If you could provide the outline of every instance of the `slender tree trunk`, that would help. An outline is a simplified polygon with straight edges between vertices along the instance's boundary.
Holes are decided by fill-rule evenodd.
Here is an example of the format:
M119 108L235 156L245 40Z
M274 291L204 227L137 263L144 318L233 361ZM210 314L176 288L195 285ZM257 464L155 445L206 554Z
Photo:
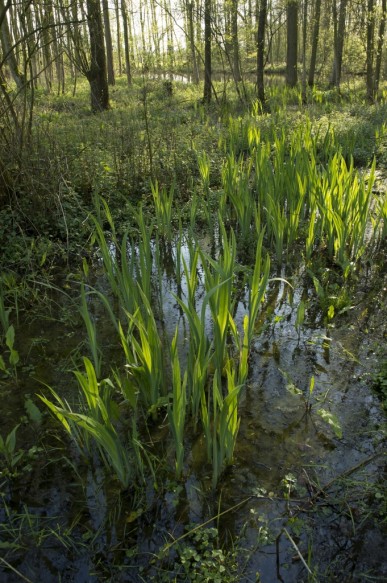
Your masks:
M238 26L238 0L231 0L231 29L232 43L233 65L233 73L234 79L236 83L241 81L240 61L239 52Z
M253 4L252 0L248 0L247 12L246 17L246 25L247 29L246 32L246 52L248 53L253 49L255 42L255 38L253 22Z
M4 14L4 18L2 20L0 32L1 38L1 43L4 59L18 88L19 89L23 88L26 82L25 75L19 68L12 40L7 17L7 12L11 5L11 1L6 4L4 0L0 0L0 14Z
M298 48L298 0L288 0L287 9L287 49L286 72L286 84L290 87L295 87L297 83L297 70Z
M120 75L122 75L122 58L121 35L120 13L119 6L119 0L115 0L114 4L115 8L116 26L117 49L118 68L119 74Z
M261 104L265 104L264 70L264 61L265 39L265 35L267 16L267 0L261 0L258 15L257 49L257 88L258 98Z
M313 23L312 43L310 64L309 71L308 80L308 84L311 88L314 84L314 81L316 65L318 44L319 38L320 26L321 4L321 0L316 0L315 5Z
M56 78L57 84L57 91L58 95L64 92L64 87L65 79L64 72L63 51L61 45L61 38L63 31L61 26L59 27L58 23L60 22L59 15L59 11L57 5L56 7L52 6L50 16L50 20L52 24L51 28L52 48L52 53L55 65Z
M367 33L366 36L367 40L366 49L366 85L367 97L368 101L372 103L374 100L374 73L373 69L374 51L374 40L375 18L375 0L368 0L367 5L367 24L366 29Z
M340 87L341 79L342 63L345 31L346 11L348 0L341 0L339 13L337 16L337 9L336 0L333 0L334 33L334 58L331 82L331 86L339 88Z
M164 7L166 22L167 50L168 64L168 68L172 71L174 67L175 63L175 56L173 36L173 23L171 17L171 6L168 0L164 0Z
M204 39L205 47L204 51L205 63L204 86L203 103L210 103L212 95L212 79L211 46L211 0L205 0L204 5Z
M142 0L140 0L139 5L140 22L141 30L142 52L142 59L143 65L145 69L148 69L148 65L149 64L145 63L146 51L145 28L145 15L143 11L144 9Z
M109 108L109 93L108 89L106 60L102 19L101 8L98 0L87 0L87 19L89 31L90 45L90 69L86 72L86 76L89 82L91 91L91 107L93 111L98 112Z
M134 42L133 25L132 19L133 11L133 5L132 0L127 0L126 3L127 7L128 23L129 49L129 55L132 63L138 63L140 60L137 43Z
M32 4L26 10L26 17L28 36L28 40L34 47L36 44L36 35L34 30L34 26L32 10ZM38 58L37 51L33 51L32 60L33 81L36 87L37 86L38 74ZM35 16L36 14L36 8L34 7Z
M109 12L109 7L108 0L102 0L103 16L106 50L107 74L108 84L114 87L115 83L114 65L113 56L113 50L111 30Z
M379 26L378 40L377 45L374 80L374 86L375 96L377 97L379 87L381 67L385 29L385 27L387 12L386 0L382 0L382 5L381 7L382 11L381 18Z
M127 9L126 5L125 0L121 0L121 10L123 23L124 45L125 65L125 69L127 81L127 84L131 86L132 82L130 57L129 28L128 27L128 18Z
M48 3L38 3L39 13L37 11L35 16L40 19L37 22L38 27L41 31L43 43L42 51L43 57L44 76L46 83L46 87L49 92L51 92L53 79L52 64L53 59L51 49L51 35L50 24L52 24L51 14L52 6Z
M189 40L190 54L192 62L192 75L193 83L197 85L199 82L199 73L197 60L196 53L194 33L194 29L193 14L194 5L192 1L187 1L187 14L188 34Z
M11 8L12 0L7 0L6 4L4 1L0 2L0 29L2 25L4 20L6 17L7 11Z
M302 100L303 104L307 104L307 81L306 58L307 33L308 2L308 0L303 0L303 26L302 49L303 68L302 73Z
M151 20L149 29L152 33L150 36L150 47L152 42L156 60L155 67L158 71L161 69L161 52L160 47L159 28L156 15L156 9L155 2L152 0L150 2L150 14ZM148 12L148 19L149 17L149 10Z

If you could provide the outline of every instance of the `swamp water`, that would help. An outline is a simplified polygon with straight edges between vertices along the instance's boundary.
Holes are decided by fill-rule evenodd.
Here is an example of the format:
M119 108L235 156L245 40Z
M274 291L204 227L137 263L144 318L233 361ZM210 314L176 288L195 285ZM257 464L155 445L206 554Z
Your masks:
M51 312L29 318L27 310L15 333L22 363L17 382L5 380L0 388L3 411L1 432L4 438L18 422L17 446L26 452L12 477L3 472L1 481L0 540L0 580L5 583L22 580L43 583L57 581L91 582L104 581L251 581L296 583L303 581L379 581L387 579L384 542L386 531L384 436L385 417L377 397L371 391L369 373L374 371L386 345L386 271L383 262L370 273L359 273L355 300L328 328L315 304L307 308L307 317L296 328L297 308L302 298L311 298L303 270L271 274L250 349L248 378L239 400L240 425L232 464L223 470L214 492L202 431L186 429L183 480L176 480L166 412L161 409L155 423L138 429L151 454L156 479L148 471L145 485L123 489L109 477L95 451L86 463L34 395L45 393L43 381L72 403L77 401L76 379L69 371L86 351L84 328L77 313L79 302L79 285L66 283L66 295L51 289ZM177 246L171 245L163 255L159 243L152 243L152 257L159 256L157 268L154 261L152 277L162 283L156 299L158 322L168 350L177 325L180 339L187 339L187 321L177 299L188 294L185 275L177 280L169 265L193 260L184 238ZM96 296L89 295L87 304L97 327L104 364L120 362L122 355L111 320ZM248 296L242 279L233 314L237 327L241 328ZM104 271L97 262L88 277L93 287L109 294ZM200 238L200 246L208 253L217 253L219 233ZM199 261L196 303L199 312L204 302L203 269ZM317 414L321 406L339 420L342 434ZM182 371L185 365L185 340L178 342ZM40 409L42 419L29 404L31 400ZM157 481L159 468L163 478ZM211 334L210 317L207 332Z

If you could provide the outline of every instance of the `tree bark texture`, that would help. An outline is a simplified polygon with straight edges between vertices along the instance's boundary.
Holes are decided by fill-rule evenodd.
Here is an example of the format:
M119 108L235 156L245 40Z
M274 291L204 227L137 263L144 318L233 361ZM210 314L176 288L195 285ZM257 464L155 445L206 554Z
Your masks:
M334 58L331 82L331 86L339 88L341 81L342 64L345 33L346 15L346 11L348 0L341 0L340 5L339 13L337 13L337 9L336 0L333 0L334 33Z
M90 65L86 75L90 85L91 93L91 107L93 111L97 112L105 110L109 108L109 96L107 78L107 71L101 8L98 0L87 0L87 19L89 31L90 45Z
M318 45L320 29L321 3L321 0L316 0L314 10L313 23L312 42L310 63L308 77L308 84L311 88L314 84L315 72L316 68L317 56Z
M297 74L298 44L298 0L289 0L287 6L287 48L286 71L286 84L290 87L295 87L298 79Z
M3 57L18 88L19 89L23 88L26 82L25 75L20 71L15 53L15 50L13 45L7 17L7 12L11 5L11 1L5 4L4 0L0 0L0 15L3 15L2 19L0 32L1 38L1 44L3 53Z
M203 103L210 103L212 95L212 75L211 52L211 0L205 0L204 9L204 26L205 24L204 36L205 50L204 48L205 56L205 65L204 86Z
M382 0L382 4L381 9L382 11L378 34L376 55L375 62L374 87L374 91L376 98L378 93L380 78L381 66L383 50L384 37L385 33L385 26L387 14L387 9L386 0Z
M199 74L196 54L194 32L194 27L193 16L194 6L193 2L187 1L187 17L188 33L190 50L190 54L192 62L192 75L193 83L198 85L199 81Z
M263 104L265 103L264 71L264 60L265 40L265 36L267 16L267 0L261 0L258 15L257 49L257 92L259 101Z
M102 0L103 16L104 30L105 36L106 50L107 72L108 85L114 86L115 84L114 64L113 59L113 50L111 29L110 22L109 11L109 7L108 0Z
M125 0L121 0L121 10L123 23L124 45L125 65L125 69L127 81L127 85L131 85L132 83L131 69L130 56L129 33L128 20L127 9L126 5Z

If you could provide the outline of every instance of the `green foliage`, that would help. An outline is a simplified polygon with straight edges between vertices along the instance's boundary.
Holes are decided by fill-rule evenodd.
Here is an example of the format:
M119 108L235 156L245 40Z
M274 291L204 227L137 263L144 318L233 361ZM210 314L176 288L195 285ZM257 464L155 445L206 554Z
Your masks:
M174 189L174 185L171 186L169 194L164 186L160 190L157 181L155 184L151 183L152 196L153 196L158 234L164 239L166 239L170 244L172 240L172 227L173 209Z
M76 444L83 453L91 455L92 442L96 444L103 461L108 468L112 468L125 489L134 480L134 470L128 445L123 442L117 432L114 423L119 413L112 391L114 387L108 378L98 383L95 369L90 361L85 356L83 360L86 374L76 371L74 373L81 389L84 401L80 412L74 412L67 401L63 400L53 389L49 387L54 402L42 395L39 396L73 439Z
M8 470L12 472L25 453L23 450L19 451L16 450L16 433L20 425L19 423L12 429L5 439L0 435L0 454L3 458L6 466Z
M172 571L176 582L187 583L233 583L237 581L238 575L236 556L234 551L227 552L219 546L219 533L217 528L198 528L193 525L188 525L185 538L176 544L174 549L176 554ZM171 581L171 573L164 575L160 573L160 581Z
M182 381L179 358L177 350L178 334L178 330L176 329L171 348L172 374L172 392L173 390L172 403L168 409L168 417L172 434L174 439L176 454L176 477L180 478L183 470L184 454L184 438L185 430L186 402L187 370Z
M381 367L378 373L374 374L373 379L373 387L375 391L379 397L382 403L384 410L387 411L387 359L381 363Z
M305 406L305 414L309 414L313 411L322 418L322 420L330 426L337 438L341 439L343 435L340 422L336 415L322 407L317 409L312 399L315 386L315 378L313 375L310 380L308 389L306 394L295 385L287 372L280 370L286 381L286 389L292 394L296 396L300 396Z
M11 323L5 333L5 344L8 349L8 358L9 368L7 365L2 355L0 355L0 371L3 371L4 373L17 379L17 366L20 359L18 351L14 348L15 338L15 330L13 325Z
M96 326L94 321L91 317L87 305L87 298L84 284L82 284L81 289L81 305L80 312L86 327L88 339L89 348L93 359L94 367L96 372L97 378L101 378L101 373L102 361L100 351L97 340L97 335Z

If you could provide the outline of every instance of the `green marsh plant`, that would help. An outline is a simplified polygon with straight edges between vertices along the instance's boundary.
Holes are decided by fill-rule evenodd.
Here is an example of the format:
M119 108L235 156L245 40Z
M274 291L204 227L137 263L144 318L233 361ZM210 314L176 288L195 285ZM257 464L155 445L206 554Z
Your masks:
M280 370L285 379L286 383L286 388L292 395L300 396L304 404L305 410L303 417L306 415L310 415L313 411L322 418L325 423L330 426L337 438L342 439L342 429L339 420L335 414L322 407L316 408L313 399L315 384L315 377L311 376L306 394L295 385L287 372Z
M84 322L87 332L89 349L92 356L93 362L96 373L98 380L101 376L102 368L102 361L101 352L98 344L97 337L97 332L95 322L90 315L90 313L87 304L87 296L84 284L81 284L81 303L80 312Z
M126 335L120 327L120 337L126 360L126 369L130 380L135 386L141 401L150 415L156 420L158 407L164 404L166 398L165 381L165 365L162 348L162 343L153 312L145 294L141 293L143 309L137 308L133 315L127 312L128 330Z
M90 360L84 357L85 374L79 371L74 371L83 397L83 403L81 407L81 412L75 412L66 400L62 399L50 386L49 388L53 401L42 395L38 395L72 438L82 453L90 456L92 452L92 444L96 445L103 462L108 469L112 469L124 488L128 487L132 480L134 473L128 445L123 442L117 431L113 422L118 420L119 414L118 407L113 397L114 389L112 382L108 379L98 382L95 370Z
M187 385L187 393L195 429L197 427L202 399L205 398L205 393L213 351L213 346L207 336L206 325L207 319L206 315L208 304L208 294L204 297L201 308L200 315L196 311L196 294L198 279L199 248L194 249L190 246L191 263L190 268L183 256L182 260L186 285L187 303L175 296L187 320L189 328L189 333L187 363L188 382Z
M172 403L168 407L168 418L175 446L176 456L175 469L176 467L176 476L179 480L182 474L184 459L184 440L186 409L186 402L187 398L186 393L188 375L186 370L182 379L178 352L177 348L178 336L177 328L174 337L172 341L171 350L172 378Z
M24 455L24 450L16 450L16 434L20 424L17 424L8 434L5 439L0 435L0 454L4 460L7 470L11 473L15 471L15 467Z
M136 305L136 297L137 287L135 281L134 266L134 262L128 258L128 235L124 234L121 245L120 246L117 239L114 240L114 223L110 223L112 228L114 251L106 238L101 222L94 218L95 234L99 250L102 256L104 271L112 292L118 300L120 307L132 312ZM107 216L110 216L110 211L107 210Z
M8 366L2 355L0 353L0 371L3 371L6 375L11 376L17 381L18 375L17 370L17 366L20 360L19 353L14 347L15 343L15 330L13 325L11 324L8 328L5 333L5 344L8 350Z
M102 256L104 271L114 296L118 299L119 307L130 313L134 312L140 301L139 290L140 288L149 301L151 296L151 284L153 263L152 256L152 238L154 227L153 223L147 224L141 206L138 210L132 209L139 235L138 241L129 240L128 232L124 233L120 242L117 235L114 222L109 208L105 200L101 198L96 200L96 217L92 217L95 229L95 235L99 250ZM109 226L111 235L111 243L106 237L103 227L104 216ZM102 201L103 211L102 215L99 201Z
M159 188L158 182L151 183L151 190L154 203L156 220L156 226L158 234L164 239L170 243L172 242L173 234L172 224L173 212L174 188L175 188L173 183L168 194L166 187Z
M238 411L239 394L243 386L236 385L236 373L233 360L229 359L225 367L227 379L227 393L224 397L222 386L218 379L222 377L216 371L213 377L212 388L208 395L207 400L202 399L202 422L207 445L207 455L212 467L212 488L215 490L222 472L226 466L232 463L240 422Z
M4 359L3 355L0 353L0 371L3 371L7 376L11 376L17 381L17 366L20 359L18 351L15 348L15 329L10 319L11 308L5 308L3 291L0 286L0 324L1 328L0 343L0 347L4 343L8 352L7 358L8 364Z
M229 331L229 320L230 316L233 312L233 303L232 284L235 270L236 250L236 242L234 233L231 229L230 238L228 238L223 222L219 216L222 245L222 253L216 261L207 255L202 254L202 263L205 274L205 283L206 297L210 309L213 328L214 360L213 364L219 375L221 375L226 359L226 351L227 339Z
M248 374L248 360L251 344L255 331L256 323L268 284L270 271L270 257L267 253L265 260L262 259L262 249L264 234L264 230L262 230L257 242L254 267L251 275L248 280L248 311L243 320L243 335L242 339L233 319L230 316L230 328L236 346L237 346L239 353L238 384L242 386L245 384Z
M250 185L252 165L252 160L245 162L243 158L236 159L233 155L229 154L224 164L222 171L222 184L225 199L230 201L237 223L242 241L246 244L250 243L251 236L251 232L254 216L255 203Z

